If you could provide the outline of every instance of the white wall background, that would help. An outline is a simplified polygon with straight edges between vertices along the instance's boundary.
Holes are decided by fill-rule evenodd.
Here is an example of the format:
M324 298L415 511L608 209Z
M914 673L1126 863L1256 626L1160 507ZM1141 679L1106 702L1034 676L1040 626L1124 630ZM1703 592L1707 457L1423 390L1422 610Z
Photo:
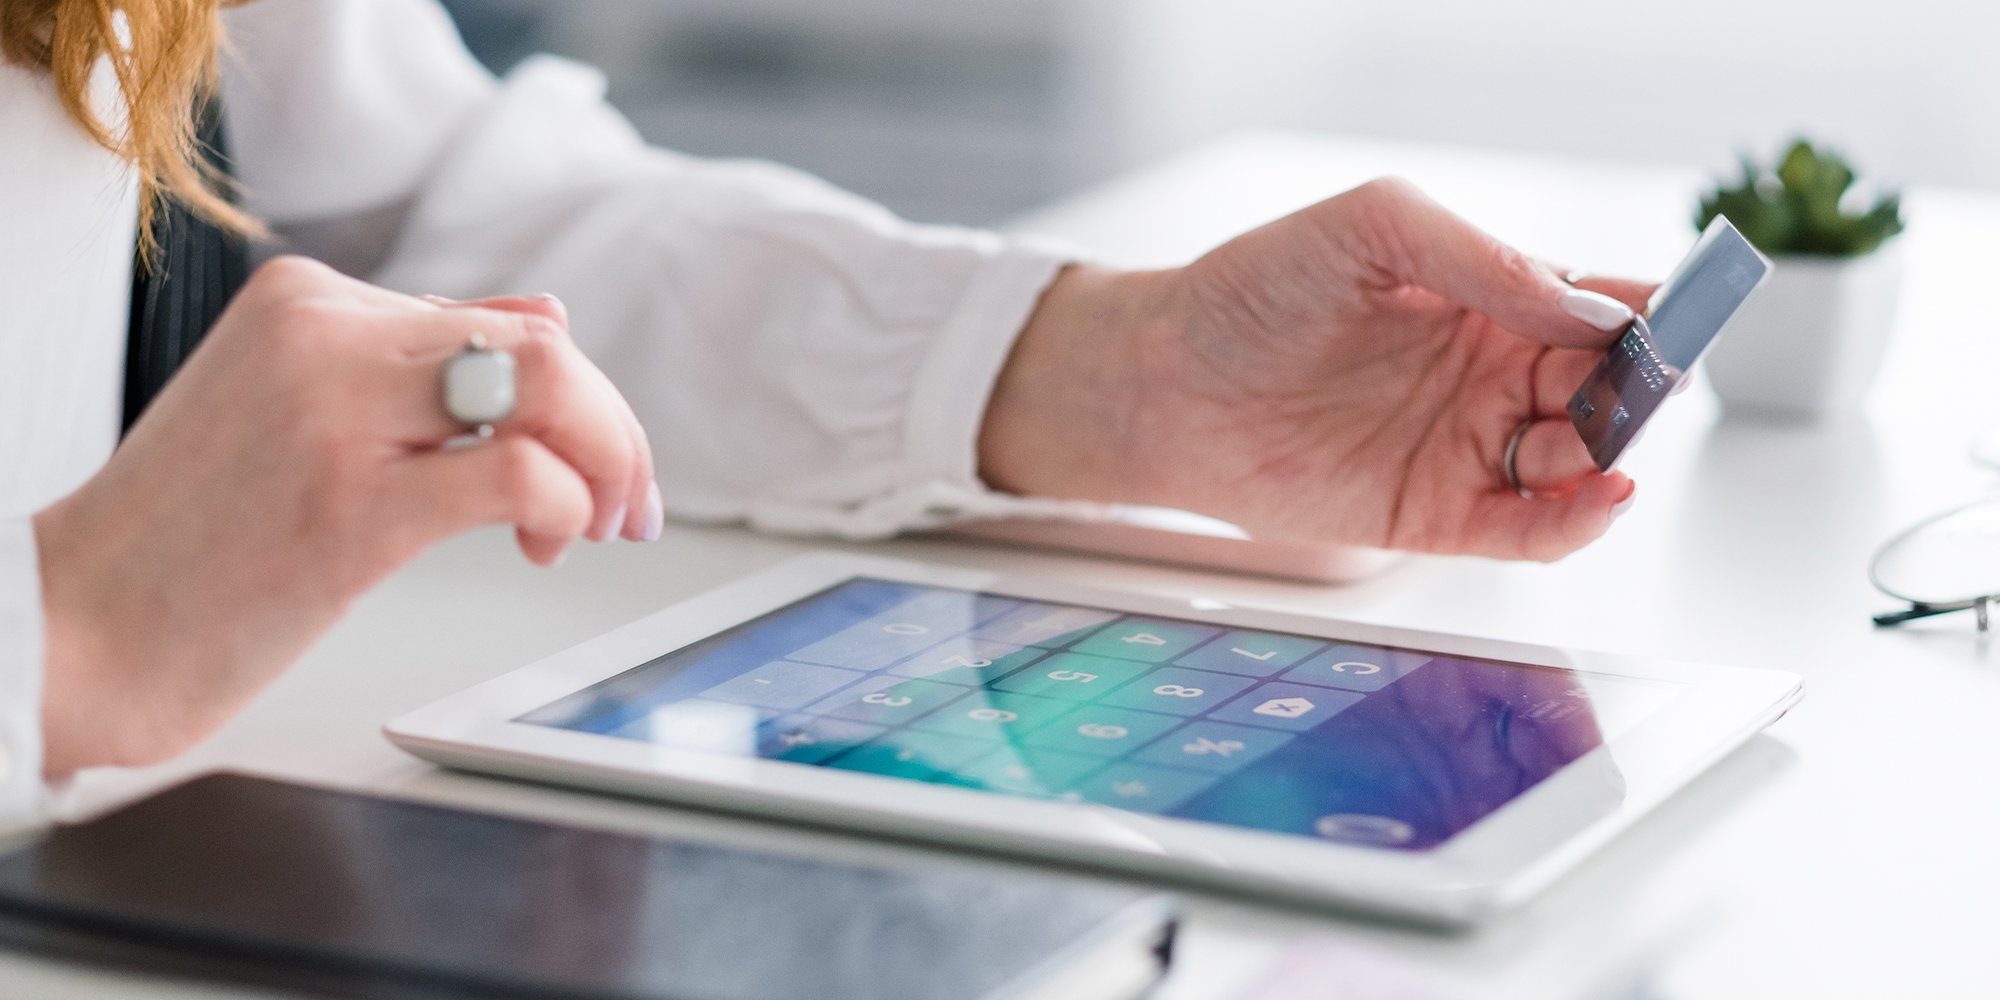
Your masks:
M700 153L762 155L807 167L921 218L990 222L1131 165L1234 129L1280 126L1730 169L1739 149L1767 155L1793 134L1812 134L1848 152L1866 172L1885 182L2000 188L2000 2L1963 0L1679 0L1670 4L1598 0L595 0L448 0L482 53L501 66L529 49L554 49L607 67L615 97L654 140Z
M1767 149L1795 131L1826 137L1886 177L1924 183L2000 187L2000 3L1953 0L1679 0L1668 4L1594 0L1423 0L1403 3L1346 3L1329 51L1324 84L1332 100L1319 120L1327 126L1380 134L1653 159L1717 161L1739 146Z

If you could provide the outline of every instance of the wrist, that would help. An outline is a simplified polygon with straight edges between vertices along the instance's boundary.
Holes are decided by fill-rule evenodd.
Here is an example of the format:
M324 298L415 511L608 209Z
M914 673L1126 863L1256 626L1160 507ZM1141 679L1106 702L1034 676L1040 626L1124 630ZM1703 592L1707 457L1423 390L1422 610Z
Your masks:
M1043 295L1018 338L989 399L978 443L980 477L992 488L1019 494L1114 503L1156 504L1169 502L1166 469L1144 452L1143 443L1159 436L1139 433L1155 416L1167 356L1185 325L1177 271L1124 271L1079 264L1065 268Z
M86 767L144 762L153 759L145 713L131 711L148 700L144 692L132 688L141 661L118 646L119 633L135 625L113 607L114 589L93 567L98 557L76 524L79 499L74 495L36 514L33 520L40 572L44 621L42 721L44 748L44 777L58 780Z

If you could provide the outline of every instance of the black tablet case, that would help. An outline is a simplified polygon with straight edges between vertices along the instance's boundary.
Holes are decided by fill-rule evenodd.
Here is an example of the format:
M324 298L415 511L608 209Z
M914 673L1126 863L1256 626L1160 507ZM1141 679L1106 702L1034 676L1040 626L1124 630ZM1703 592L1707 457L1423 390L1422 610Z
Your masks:
M1150 946L1164 972L1173 930L1170 905L1157 896L1046 877L863 867L568 827L220 774L202 777L89 824L66 828L0 861L0 941L45 953L134 969L346 997L544 997L730 1000L979 998L1031 991L1037 976L1094 948Z

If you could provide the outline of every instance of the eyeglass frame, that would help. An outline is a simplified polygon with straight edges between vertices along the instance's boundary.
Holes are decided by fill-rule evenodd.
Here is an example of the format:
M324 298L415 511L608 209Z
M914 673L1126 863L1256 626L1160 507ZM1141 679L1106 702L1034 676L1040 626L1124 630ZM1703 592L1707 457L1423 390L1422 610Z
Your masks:
M1978 632L1990 632L1990 603L2000 602L2000 594L1988 594L1954 601L1938 602L1915 601L1897 594L1882 585L1877 577L1876 568L1883 555L1902 542L1930 525L1952 518L1963 512L2000 501L2000 497L1988 497L1945 510L1920 520L1894 535L1881 545L1870 560L1869 575L1871 584L1879 591L1891 597L1906 601L1911 606L1906 610L1872 615L1873 624L1879 628L1896 626L1908 622L1964 610L1974 610Z

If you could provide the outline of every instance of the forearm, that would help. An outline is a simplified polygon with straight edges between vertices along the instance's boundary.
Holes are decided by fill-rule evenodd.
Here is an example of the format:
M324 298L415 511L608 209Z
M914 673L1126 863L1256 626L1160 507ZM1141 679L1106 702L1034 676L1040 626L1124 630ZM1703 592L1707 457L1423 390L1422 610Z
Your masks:
M1178 498L1156 438L1144 426L1155 419L1149 398L1176 348L1171 319L1182 306L1175 271L1133 272L1076 264L1064 270L1041 299L1014 346L989 400L979 440L979 474L991 487L1013 493L1111 503L1172 504Z
M156 660L167 651L119 650L119 636L146 631L163 640L174 633L168 621L140 622L110 606L115 591L85 582L99 575L98 562L116 574L116 557L102 558L118 545L116 538L98 538L95 545L82 545L67 527L78 498L73 495L38 514L33 521L42 645L39 727L42 750L41 775L50 780L61 780L86 767L142 762L158 755L148 751L137 718L126 718L127 711L146 702L148 691L121 690L107 678L107 666L125 660Z

